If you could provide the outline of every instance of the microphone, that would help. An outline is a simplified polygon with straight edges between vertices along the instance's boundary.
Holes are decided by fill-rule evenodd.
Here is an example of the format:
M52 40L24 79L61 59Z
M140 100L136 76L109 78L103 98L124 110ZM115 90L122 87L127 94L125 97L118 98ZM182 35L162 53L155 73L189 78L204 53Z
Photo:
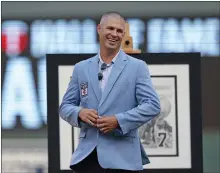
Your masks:
M98 79L99 81L103 79L103 76L102 71L103 71L107 68L107 64L105 63L104 62L101 66L101 72L98 73Z
M107 64L105 63L104 62L101 66L101 71L103 71L107 68Z
M99 82L101 79L102 81L103 75L100 71L98 74L98 78Z

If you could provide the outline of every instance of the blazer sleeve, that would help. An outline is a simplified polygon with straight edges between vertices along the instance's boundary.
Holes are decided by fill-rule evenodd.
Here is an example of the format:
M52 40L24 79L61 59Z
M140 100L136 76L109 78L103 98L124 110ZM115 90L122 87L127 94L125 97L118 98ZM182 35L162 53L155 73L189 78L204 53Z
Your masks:
M80 100L80 91L78 83L78 68L77 64L76 64L73 71L71 80L68 86L66 93L65 93L61 104L59 108L59 113L60 117L71 125L75 127L81 127L80 124L81 124L79 119L78 118L79 113L82 108L80 106L79 108Z
M116 133L120 133L120 134L124 135L128 133L132 130L136 129L156 116L160 113L160 103L159 98L154 88L153 87L148 67L146 63L145 62L141 60L139 66L138 66L136 82L136 97L138 104L138 106L126 112L119 113L115 115L118 121L120 128L116 130Z

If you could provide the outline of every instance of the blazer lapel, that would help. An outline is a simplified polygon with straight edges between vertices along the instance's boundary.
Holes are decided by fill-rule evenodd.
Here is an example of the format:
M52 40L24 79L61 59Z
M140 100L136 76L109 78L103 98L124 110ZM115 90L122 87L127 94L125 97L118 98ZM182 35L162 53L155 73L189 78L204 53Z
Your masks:
M98 61L98 55L97 55L93 58L91 58L89 66L89 78L91 85L92 83L92 88L97 98L98 102L100 101L101 97L101 89L99 85L98 76L98 68L99 70Z
M104 91L103 91L101 100L99 104L99 106L101 106L107 97L113 87L119 76L123 70L127 63L127 59L126 57L127 55L122 51L121 50L111 70L111 73L105 86Z

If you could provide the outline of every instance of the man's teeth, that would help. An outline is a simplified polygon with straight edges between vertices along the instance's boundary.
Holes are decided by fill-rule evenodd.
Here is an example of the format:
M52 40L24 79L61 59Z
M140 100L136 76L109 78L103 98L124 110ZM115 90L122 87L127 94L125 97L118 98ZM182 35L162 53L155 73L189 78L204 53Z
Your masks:
M108 40L112 42L116 42L116 40L108 39Z

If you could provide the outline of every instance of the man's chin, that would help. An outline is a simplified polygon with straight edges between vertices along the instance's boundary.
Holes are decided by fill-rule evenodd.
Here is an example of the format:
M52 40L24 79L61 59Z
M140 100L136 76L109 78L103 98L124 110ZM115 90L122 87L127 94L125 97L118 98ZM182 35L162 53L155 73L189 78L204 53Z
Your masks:
M117 45L112 45L108 44L107 46L106 44L106 48L111 50L115 50L118 49Z

